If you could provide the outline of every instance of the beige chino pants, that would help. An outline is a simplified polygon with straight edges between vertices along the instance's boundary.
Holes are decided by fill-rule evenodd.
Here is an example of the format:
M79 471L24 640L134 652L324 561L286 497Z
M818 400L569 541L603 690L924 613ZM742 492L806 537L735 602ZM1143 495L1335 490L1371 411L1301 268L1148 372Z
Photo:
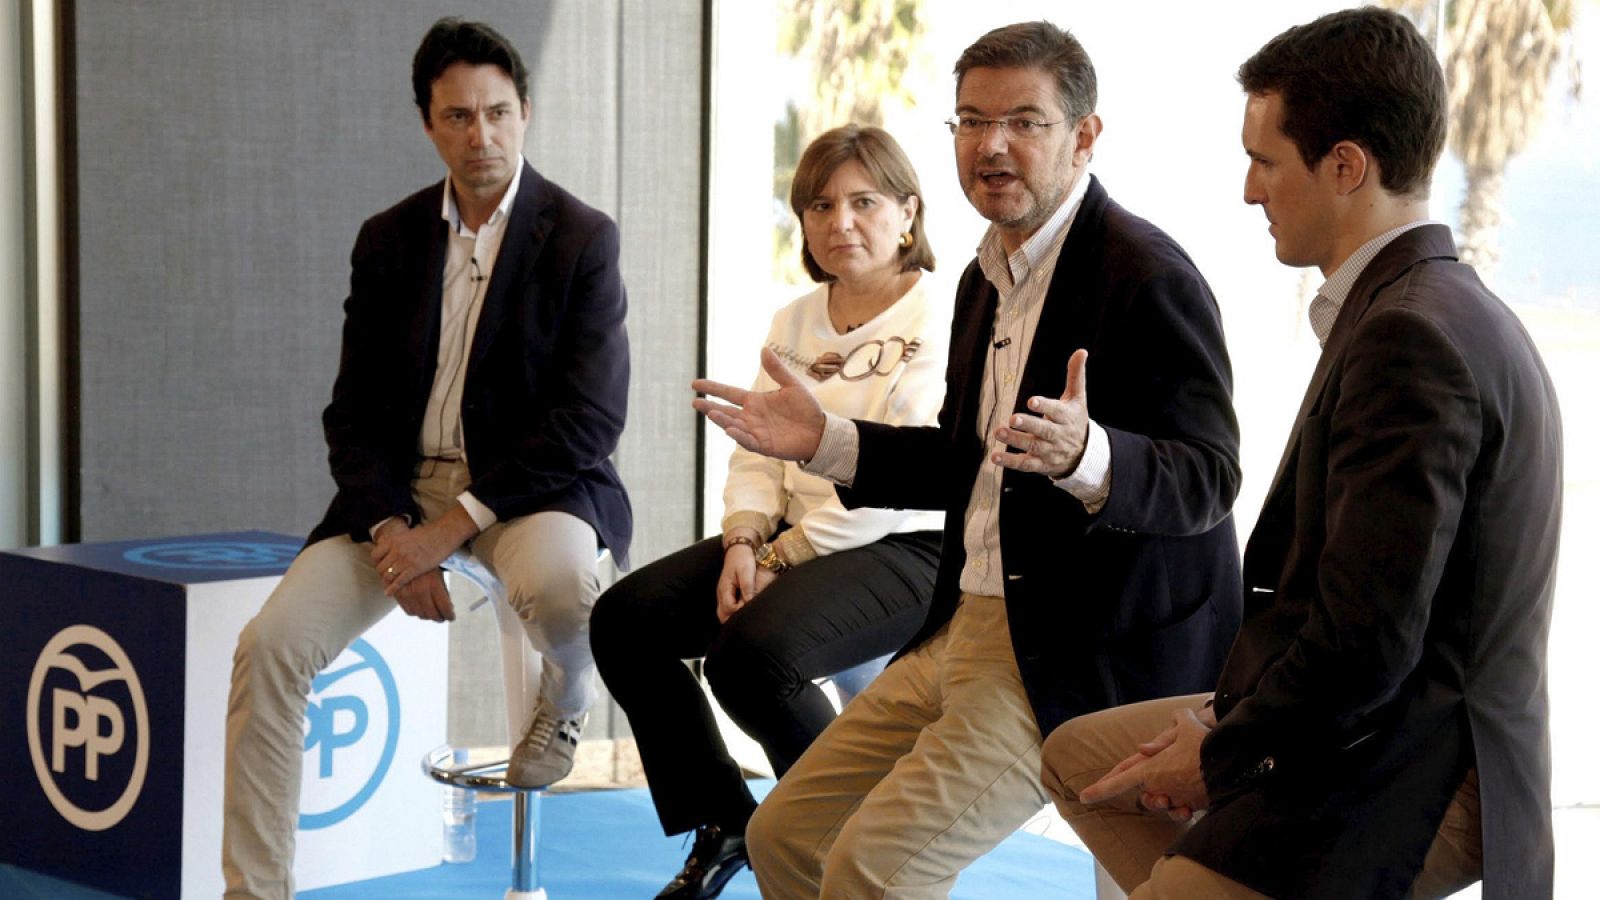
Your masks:
M241 636L235 655L227 718L224 799L223 867L229 898L291 899L294 893L292 869L303 751L302 725L312 679L369 627L399 608L387 595L370 559L371 546L340 535L305 548ZM548 511L495 524L472 541L471 550L501 579L534 647L542 654L541 693L559 713L571 716L586 710L596 696L594 665L589 649L588 618L599 591L596 563L597 539L591 526L574 516ZM440 516L467 485L469 476L464 463L430 463L427 475L413 482L413 493L428 518ZM436 819L436 808L416 812Z
M1078 717L1056 729L1043 745L1043 780L1061 815L1083 840L1096 859L1133 900L1260 900L1266 896L1186 857L1164 855L1187 826L1172 822L1164 813L1143 811L1133 793L1093 808L1077 802L1078 793L1136 751L1137 745L1154 737L1172 724L1174 713L1181 708L1200 709L1210 694L1196 694L1131 704ZM1480 879L1482 863L1476 772L1470 772L1449 807L1410 896L1416 899L1445 897Z
M953 619L929 641L895 663L866 688L817 739L758 808L746 831L750 857L763 897L773 900L808 898L946 898L960 871L1036 814L1047 800L1039 779L1040 735L1015 664L1004 604L1000 598L964 596Z

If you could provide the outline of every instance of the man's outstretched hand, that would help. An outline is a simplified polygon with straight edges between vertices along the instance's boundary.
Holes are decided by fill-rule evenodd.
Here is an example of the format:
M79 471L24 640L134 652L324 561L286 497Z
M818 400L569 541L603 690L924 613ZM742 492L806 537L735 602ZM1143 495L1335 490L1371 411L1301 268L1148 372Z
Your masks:
M1037 415L1015 414L1007 425L995 429L992 436L996 440L1021 452L1017 453L996 452L990 457L995 464L1020 471L1043 474L1052 479L1059 479L1075 471L1084 454L1088 433L1086 371L1087 351L1079 348L1069 359L1066 386L1060 399L1038 396L1029 398L1028 407Z
M814 457L822 437L825 421L822 409L810 391L782 362L769 346L761 351L762 367L778 386L776 390L765 392L750 391L706 379L695 379L691 386L697 392L708 396L695 398L692 405L742 447L754 453L785 460L806 461ZM707 398L715 398L727 402L719 403Z

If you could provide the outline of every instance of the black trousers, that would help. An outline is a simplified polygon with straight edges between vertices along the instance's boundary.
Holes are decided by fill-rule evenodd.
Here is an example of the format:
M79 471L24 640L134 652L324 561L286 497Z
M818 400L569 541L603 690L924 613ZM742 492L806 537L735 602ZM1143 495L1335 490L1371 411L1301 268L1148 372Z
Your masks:
M761 744L777 775L786 771L836 714L814 680L900 649L924 622L932 594L940 544L939 531L893 534L866 546L819 557L780 576L724 624L717 621L715 588L724 560L719 537L708 538L633 572L599 597L590 620L591 644L600 675L630 721L662 827L670 835L713 824L741 833L756 804L718 732L711 708L684 659L704 657L704 673L716 698L729 717Z

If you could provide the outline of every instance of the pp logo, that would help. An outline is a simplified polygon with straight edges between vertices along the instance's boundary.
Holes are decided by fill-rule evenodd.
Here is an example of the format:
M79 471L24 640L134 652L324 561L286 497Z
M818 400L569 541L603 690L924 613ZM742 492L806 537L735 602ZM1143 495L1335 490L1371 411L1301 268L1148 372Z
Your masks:
M396 682L386 662L371 644L359 638L313 681L305 721L303 773L299 828L308 830L328 827L345 820L368 801L385 777L396 752L400 728L400 704Z
M270 569L280 569L294 559L300 548L295 544L240 541L181 541L140 546L124 552L123 558L129 562L163 568L172 568L228 571Z
M106 632L88 625L72 625L53 636L39 655L30 679L26 708L29 749L38 782L54 808L71 824L88 831L103 831L119 823L136 803L145 779L150 755L150 734L145 697L136 672L125 652Z

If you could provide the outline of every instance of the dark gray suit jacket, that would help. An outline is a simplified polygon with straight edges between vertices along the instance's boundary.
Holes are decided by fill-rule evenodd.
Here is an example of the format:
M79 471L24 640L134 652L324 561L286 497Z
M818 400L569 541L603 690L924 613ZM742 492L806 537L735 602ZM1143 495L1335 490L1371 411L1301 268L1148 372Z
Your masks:
M1042 475L1007 470L1003 475L999 513L1007 615L1017 664L1042 736L1070 717L1114 705L1210 688L1240 621L1239 558L1231 511L1239 480L1237 423L1231 406L1231 374L1216 300L1192 261L1167 234L1113 202L1097 180L1092 180L1063 245L1019 385L1016 412L1025 412L1028 397L1062 395L1069 356L1079 347L1089 350L1089 414L1108 434L1111 456L1111 495L1097 514ZM860 453L854 487L838 491L846 504L947 510L942 556L928 620L909 646L921 644L953 616L959 598L966 510L989 441L979 436L978 414L998 294L973 261L960 282L946 378L946 397L936 427L914 428L859 421Z
M632 531L631 507L610 459L623 429L629 373L625 294L618 265L618 229L610 219L544 178L526 162L472 341L461 402L462 422L472 481L467 489L502 521L544 510L564 511L588 522L619 561L625 560ZM416 193L364 223L351 256L351 292L346 302L342 354L332 400L322 417L337 494L307 544L340 533L367 541L369 527L394 514L422 518L410 490L421 425L437 362L448 225L441 217L444 181Z
M1448 228L1429 225L1405 233L1381 251L1361 274L1333 326L1245 556L1246 618L1219 682L1216 709L1221 721L1201 749L1212 808L1179 843L1178 851L1273 897L1402 898L1408 893L1446 808L1468 768L1476 764L1481 784L1485 898L1548 898L1553 881L1546 656L1561 511L1562 433L1554 389L1532 341L1516 318L1457 257Z

